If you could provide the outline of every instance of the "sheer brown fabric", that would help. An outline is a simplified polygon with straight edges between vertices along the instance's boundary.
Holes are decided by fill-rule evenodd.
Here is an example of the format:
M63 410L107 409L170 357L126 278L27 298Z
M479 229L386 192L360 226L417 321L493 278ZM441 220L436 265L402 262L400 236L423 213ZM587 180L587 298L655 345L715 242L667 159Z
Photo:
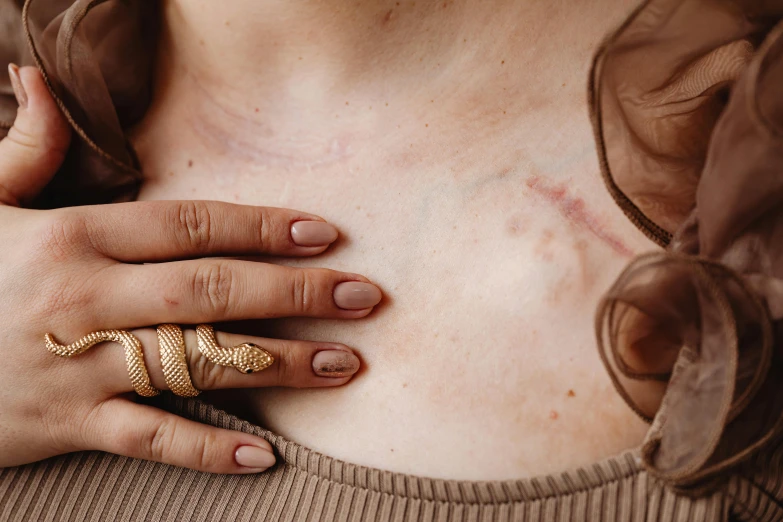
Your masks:
M625 213L654 240L667 247L668 252L636 259L607 294L597 313L597 329L602 356L621 394L640 415L653 422L642 449L643 462L650 472L679 488L704 487L781 435L783 422L783 138L783 2L675 1L649 1L598 51L591 79L593 118L606 184Z
M783 499L781 465L764 466L760 452L780 439L783 404L783 221L783 25L783 0L650 0L642 3L619 30L608 37L596 53L589 93L598 150L606 186L626 215L667 252L634 260L600 304L596 320L600 352L620 393L641 416L653 423L641 453L646 471L671 487L698 492L744 470L753 461L752 480L774 498ZM0 61L37 65L78 136L63 169L35 205L42 207L133 200L143 176L123 132L143 115L149 102L156 29L156 2L122 0L0 0ZM0 76L0 138L13 120L17 107L8 80Z
M49 87L80 139L75 140L65 164L50 186L33 206L46 207L100 203L134 199L142 178L134 154L123 131L142 117L150 101L152 64L156 39L156 2L96 0L29 0L1 0L0 5L0 23L7 25L7 30L0 31L0 58L23 65L36 64L42 71ZM9 80L3 76L0 83L0 132L2 138L13 120L16 108Z

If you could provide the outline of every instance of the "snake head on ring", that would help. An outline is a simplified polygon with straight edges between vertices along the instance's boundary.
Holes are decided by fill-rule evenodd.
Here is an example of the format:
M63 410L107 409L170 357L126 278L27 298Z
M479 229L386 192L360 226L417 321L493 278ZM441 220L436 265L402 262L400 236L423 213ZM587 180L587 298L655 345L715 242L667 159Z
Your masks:
M233 364L236 369L243 373L248 374L264 370L273 364L274 360L270 353L257 345L250 343L245 343L236 347L233 354Z

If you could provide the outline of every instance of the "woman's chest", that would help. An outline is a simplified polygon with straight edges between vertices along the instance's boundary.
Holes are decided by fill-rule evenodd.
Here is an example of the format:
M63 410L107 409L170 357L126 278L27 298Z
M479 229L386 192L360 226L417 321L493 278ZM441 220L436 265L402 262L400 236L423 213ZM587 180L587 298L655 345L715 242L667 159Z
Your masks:
M340 228L341 238L326 255L304 260L270 260L295 266L330 268L364 274L384 289L384 301L369 318L355 323L295 318L259 323L256 331L265 336L342 342L359 351L365 367L351 385L339 390L272 390L247 393L257 420L280 433L331 455L377 467L452 478L505 478L554 471L610 455L637 443L643 428L613 392L595 351L592 321L596 303L629 258L646 244L605 197L595 169L581 169L591 158L571 158L571 165L556 174L511 158L465 172L446 164L435 169L413 165L403 172L392 164L355 161L341 164L342 168L305 166L299 172L249 165L220 164L194 154L180 175L166 175L144 187L144 199L195 198L294 208L320 215Z

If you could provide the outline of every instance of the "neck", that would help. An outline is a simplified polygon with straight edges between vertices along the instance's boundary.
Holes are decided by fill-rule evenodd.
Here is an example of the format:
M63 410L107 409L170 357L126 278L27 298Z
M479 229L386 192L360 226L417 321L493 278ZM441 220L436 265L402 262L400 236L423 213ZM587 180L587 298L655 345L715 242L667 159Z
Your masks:
M546 104L582 103L589 56L604 33L617 21L606 18L606 11L623 17L631 0L601 0L597 2L491 0L395 1L348 2L344 0L236 0L229 2L194 2L190 0L165 0L155 102L150 114L188 126L214 153L281 165L298 156L309 165L335 161L369 142L393 144L397 135L407 149L409 137L427 131L451 142L474 132L468 126L502 132Z

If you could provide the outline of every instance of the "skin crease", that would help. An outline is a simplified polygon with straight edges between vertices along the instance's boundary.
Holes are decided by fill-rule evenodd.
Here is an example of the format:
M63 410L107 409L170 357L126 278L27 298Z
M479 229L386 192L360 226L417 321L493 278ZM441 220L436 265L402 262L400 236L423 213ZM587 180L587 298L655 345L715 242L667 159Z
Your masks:
M529 2L512 1L380 2L241 0L221 2L169 0L163 3L164 24L154 104L132 135L147 176L141 199L213 199L292 208L319 214L342 230L337 244L317 259L280 261L295 266L318 266L366 274L385 291L384 301L369 318L356 322L292 319L245 325L245 331L274 337L342 342L361 352L364 367L348 386L329 390L252 389L232 396L251 419L310 448L354 463L425 476L472 480L511 479L556 472L609 457L639 444L647 429L614 392L595 348L593 321L596 303L633 256L656 248L622 214L603 187L588 119L585 88L590 56L604 34L627 16L634 4L628 0Z

